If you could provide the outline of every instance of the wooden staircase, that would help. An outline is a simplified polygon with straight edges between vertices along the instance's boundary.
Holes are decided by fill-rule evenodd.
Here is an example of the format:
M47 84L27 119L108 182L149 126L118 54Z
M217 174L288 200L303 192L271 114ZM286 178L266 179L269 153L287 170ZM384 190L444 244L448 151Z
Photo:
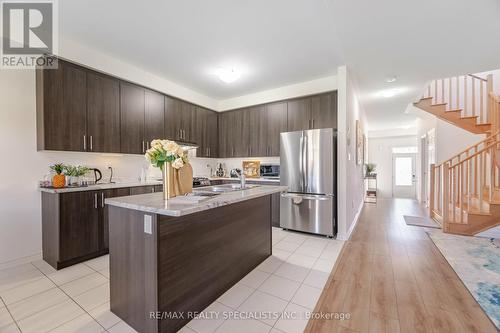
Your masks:
M431 165L430 176L430 216L441 223L444 232L465 235L474 235L491 228L500 225L500 97L493 93L492 75L484 79L471 74L457 77L433 81L420 100L413 105L432 114L439 118L475 134L487 134L487 138L457 154L448 160L438 165Z

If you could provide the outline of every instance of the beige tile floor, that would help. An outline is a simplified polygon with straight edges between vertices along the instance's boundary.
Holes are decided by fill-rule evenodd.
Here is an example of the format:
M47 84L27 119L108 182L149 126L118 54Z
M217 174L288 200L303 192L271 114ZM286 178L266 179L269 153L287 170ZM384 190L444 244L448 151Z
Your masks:
M302 317L313 310L343 245L340 241L273 228L273 255L246 276L212 304L205 311L210 318L197 318L188 323L181 331L185 333L256 332L289 333L302 332L308 321ZM6 268L0 270L0 333L20 332L27 333L35 332L94 333L102 332L125 333L135 331L109 310L109 256L104 256L57 271L43 261L39 260ZM272 314L268 316L255 316L251 319L230 318L227 316L240 313L247 314L268 313Z

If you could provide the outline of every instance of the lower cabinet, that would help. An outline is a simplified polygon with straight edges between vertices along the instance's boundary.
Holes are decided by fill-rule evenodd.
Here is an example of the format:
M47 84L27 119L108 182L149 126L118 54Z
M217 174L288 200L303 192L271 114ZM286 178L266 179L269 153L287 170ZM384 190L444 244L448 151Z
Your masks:
M107 215L107 208L103 201L107 198L130 195L130 188L118 188L96 191L86 191L62 193L52 193L42 192L42 239L43 259L56 269L60 269L107 253L109 248L109 225Z
M130 190L130 195L135 195L151 193L160 192L164 191L162 185L151 185L147 186L143 186L131 187Z

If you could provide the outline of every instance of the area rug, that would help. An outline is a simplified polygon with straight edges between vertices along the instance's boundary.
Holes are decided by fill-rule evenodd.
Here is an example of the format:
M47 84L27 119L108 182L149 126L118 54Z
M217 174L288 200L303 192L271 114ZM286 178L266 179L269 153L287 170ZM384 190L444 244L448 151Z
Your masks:
M428 230L427 232L432 240L466 286L485 312L496 326L500 331L500 239L473 237L461 236L446 234L436 230Z
M437 223L432 219L427 217L409 216L404 215L405 222L408 226L409 225L434 228L441 228L439 224Z

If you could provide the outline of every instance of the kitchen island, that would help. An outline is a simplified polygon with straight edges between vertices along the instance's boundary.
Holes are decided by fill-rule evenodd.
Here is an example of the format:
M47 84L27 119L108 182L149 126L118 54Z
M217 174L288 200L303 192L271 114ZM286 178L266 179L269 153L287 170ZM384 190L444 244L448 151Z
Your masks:
M165 202L161 193L155 193L106 199L109 210L110 246L110 277L111 311L139 332L176 332L192 319L194 315L204 309L263 261L271 254L271 196L287 189L279 186L256 186L245 190L232 189L214 196L207 200L197 203L177 198ZM196 190L213 193L213 186Z

